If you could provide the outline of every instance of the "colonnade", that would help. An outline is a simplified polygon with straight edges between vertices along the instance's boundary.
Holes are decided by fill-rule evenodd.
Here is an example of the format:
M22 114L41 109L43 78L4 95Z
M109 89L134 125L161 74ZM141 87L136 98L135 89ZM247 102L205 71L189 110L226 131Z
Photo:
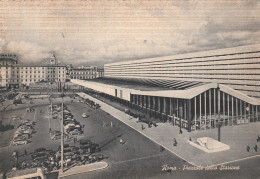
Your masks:
M228 126L242 124L246 123L259 121L259 115L258 111L260 110L259 106L250 104L235 97L225 93L217 88L214 88L204 92L195 97L191 99L169 98L170 97L151 96L131 94L130 102L137 110L145 113L160 119L164 122L171 121L173 125L177 125L190 131L200 130L213 128L220 124L223 126Z

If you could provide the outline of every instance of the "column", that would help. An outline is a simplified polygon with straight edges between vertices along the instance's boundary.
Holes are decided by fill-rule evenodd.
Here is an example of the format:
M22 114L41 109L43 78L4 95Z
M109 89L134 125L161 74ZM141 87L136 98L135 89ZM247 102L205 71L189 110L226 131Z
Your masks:
M178 98L176 99L177 101L177 107L176 114L177 112L177 117L179 117L179 103L178 105L179 101L178 103Z
M237 116L239 116L238 109L238 99L236 97L236 121L238 122L239 117Z
M247 113L246 109L247 105L246 107L246 102L243 102L244 106L243 104L244 110L244 122L246 122L247 118Z
M153 96L153 104L154 116L156 116L156 112L155 114L156 108L156 98L157 97Z
M256 104L256 121L258 121L258 106Z
M187 108L187 114L188 128L188 132L191 132L191 99L188 99L187 102L188 103Z
M207 104L207 100L206 102L207 97L207 93L205 90L204 95L204 108L205 112L204 110L205 116L205 122L204 120L205 124L205 131L207 127L206 128L207 124L207 106L206 108Z
M241 120L242 120L243 115L242 112L243 112L242 109L242 102L243 101L239 100L240 104L240 112ZM241 122L241 121L240 121L240 122Z
M210 125L210 129L211 127L211 114L212 116L211 111L211 92L212 90L210 88L209 93L209 113Z
M216 116L216 89L214 87L214 95L213 93L214 97L214 113Z
M147 102L145 94L143 97L143 104L142 109L143 107L145 114L147 112L146 107L147 109Z
M218 90L218 116L219 114L220 116L220 90ZM220 121L219 116L217 117L218 121L218 124L220 122L219 119Z
M199 100L200 108L200 119L199 117L200 121L200 130L201 128L201 107L202 109L201 104L201 100L202 102L201 97L201 93L200 95L200 102Z
M227 110L228 120L228 125L230 125L229 112L229 95L227 93L227 108L228 112Z
M161 113L161 103L159 95L157 98L158 102L158 112Z
M149 114L150 116L151 114L151 96L147 96L148 105L147 106Z
M183 109L184 107L183 112L184 114L183 117L186 121L187 119L187 100L184 99Z
M225 117L226 113L224 112L226 112L225 107L225 94L226 93L222 92L223 96L223 111L224 119L225 121Z
M196 95L194 98L194 113L195 127L195 132L196 130L196 122L197 118L196 117L196 109L197 111L196 106Z
M170 102L169 113L171 117L173 112L172 98L170 98Z
M166 97L163 98L164 102L163 108L164 106L163 110L163 113L166 114L167 114L167 104Z
M231 104L232 102L231 108L232 106L232 112L231 125L233 125L234 115L234 102L233 98L235 97L231 96L231 102L232 100Z

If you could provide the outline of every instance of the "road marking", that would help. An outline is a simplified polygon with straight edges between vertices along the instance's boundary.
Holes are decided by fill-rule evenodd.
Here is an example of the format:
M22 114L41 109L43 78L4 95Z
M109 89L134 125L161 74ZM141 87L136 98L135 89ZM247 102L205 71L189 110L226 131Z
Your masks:
M111 163L112 165L117 164L119 164L129 162L135 161L142 160L150 158L152 158L160 156L167 155L165 153L163 154L154 155L143 157L137 158L123 161L115 162L116 163Z
M221 165L232 163L241 161L253 158L260 157L260 155L255 155L253 156L247 157L235 160L222 163L216 164L209 167L211 167Z

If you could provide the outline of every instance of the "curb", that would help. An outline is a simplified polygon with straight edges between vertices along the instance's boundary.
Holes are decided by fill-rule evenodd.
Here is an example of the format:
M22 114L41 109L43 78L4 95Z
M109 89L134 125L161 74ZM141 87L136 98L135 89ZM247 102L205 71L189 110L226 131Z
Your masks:
M76 166L68 170L67 173L65 172L61 174L59 171L59 175L58 178L61 178L69 176L83 173L90 172L98 170L104 169L108 167L108 163L106 162L96 162L98 163L93 163L81 166ZM93 168L83 170L83 166L84 167L93 167L91 166L95 167ZM77 170L77 168L82 168L82 169ZM75 171L72 170L74 169Z

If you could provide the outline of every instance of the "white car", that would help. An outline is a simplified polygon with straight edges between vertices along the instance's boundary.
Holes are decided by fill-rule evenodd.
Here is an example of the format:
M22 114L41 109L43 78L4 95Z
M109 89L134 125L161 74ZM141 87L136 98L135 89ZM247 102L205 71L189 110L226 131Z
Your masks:
M15 139L17 140L13 140L13 145L21 145L29 143L25 140L19 139Z
M23 119L21 117L13 116L12 117L13 122L14 121Z
M83 118L87 118L89 116L85 113L83 113L82 116Z

